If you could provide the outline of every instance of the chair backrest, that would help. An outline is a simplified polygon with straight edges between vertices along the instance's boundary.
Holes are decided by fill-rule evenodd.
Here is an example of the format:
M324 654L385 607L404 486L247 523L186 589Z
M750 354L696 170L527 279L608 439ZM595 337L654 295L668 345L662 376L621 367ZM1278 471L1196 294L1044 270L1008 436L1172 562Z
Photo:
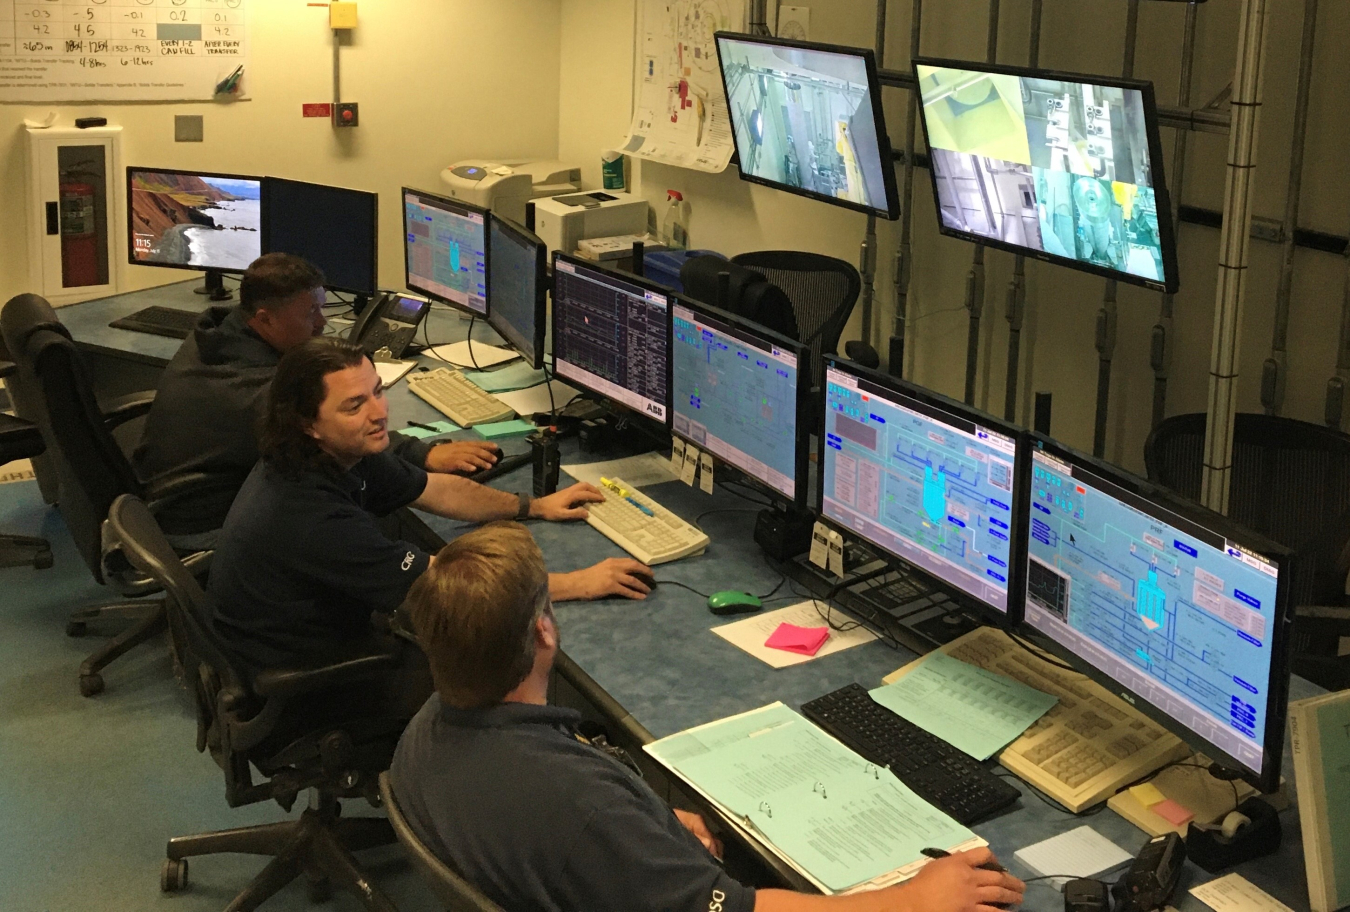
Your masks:
M1236 415L1228 515L1231 519L1296 551L1293 595L1297 605L1320 597L1327 573L1341 557L1331 539L1338 537L1350 507L1350 435L1316 424L1262 414L1244 413ZM1177 415L1158 424L1145 443L1145 461L1149 478L1195 501L1200 499L1206 414Z
M398 840L407 851L416 869L431 886L434 894L449 912L503 912L503 910L433 854L411 828L398 803L391 784L389 773L385 771L379 775L379 788L388 817Z
M35 377L12 353L4 332L0 330L0 357L15 364L17 369L5 382L14 412L18 416L39 425L38 414L41 410L40 397ZM31 460L44 502L50 504L57 503L59 491L59 478L54 455L45 452ZM44 300L37 295L18 295L12 302L35 298L45 304ZM56 331L65 332L64 326L54 320L49 326ZM20 338L16 339L16 348L21 349L24 341L23 333L19 333ZM10 307L0 308L0 320ZM26 308L16 305L16 319L19 311ZM29 332L38 327L28 324Z
M121 494L143 492L131 466L104 423L86 362L47 300L35 295L22 295L8 301L0 313L0 331L18 368L19 396L15 403L20 416L38 425L55 464L59 480L58 505L80 553L96 579L103 583L101 528L113 501Z
M725 310L795 340L801 340L792 303L784 292L775 286L761 273L714 255L705 255L687 260L681 270L680 280L687 297ZM722 274L727 276L725 296L721 288Z
M813 383L819 385L822 375L822 355L836 353L841 336L861 291L861 279L857 269L846 261L824 255L795 251L757 251L734 256L731 262L763 273L772 284L783 290L791 301L798 329L798 340L810 345Z

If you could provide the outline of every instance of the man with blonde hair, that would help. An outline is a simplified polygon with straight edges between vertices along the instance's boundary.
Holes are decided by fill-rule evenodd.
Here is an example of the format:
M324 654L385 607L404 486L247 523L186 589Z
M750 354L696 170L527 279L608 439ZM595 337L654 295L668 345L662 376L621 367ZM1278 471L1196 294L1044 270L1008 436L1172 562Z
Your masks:
M699 815L669 809L630 766L581 737L579 712L547 705L548 682L560 646L543 557L527 528L501 521L471 532L448 544L410 590L405 608L426 653L437 691L415 716L400 741L390 772L394 791L414 832L435 854L504 908L514 910L660 910L664 912L867 912L994 912L993 903L1019 903L1025 886L1010 874L979 868L994 858L986 848L931 862L905 884L860 895L827 897L743 886L718 864L722 847Z

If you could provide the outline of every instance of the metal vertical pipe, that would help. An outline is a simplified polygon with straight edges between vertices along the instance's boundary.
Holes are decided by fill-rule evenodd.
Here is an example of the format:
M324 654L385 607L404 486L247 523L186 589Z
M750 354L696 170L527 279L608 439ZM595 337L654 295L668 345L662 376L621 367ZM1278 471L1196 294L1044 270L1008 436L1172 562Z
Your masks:
M1295 103L1289 178L1284 215L1282 255L1275 304L1274 324L1270 356L1263 365L1261 388L1261 401L1267 415L1279 415L1283 404L1287 378L1287 345L1295 250L1294 236L1298 226L1314 59L1318 8L1318 0L1305 0L1300 66Z
M860 301L861 307L861 339L871 345L873 332L873 311L878 243L877 232L877 216L869 213L866 217L865 236L860 248L859 270L861 281ZM888 0L877 0L875 47L876 64L879 69L885 67L887 14ZM893 163L883 163L882 167L894 167Z
M1023 326L1025 306L1025 256L1015 255L1013 276L1009 284L1006 299L1006 315L1009 325L1009 335L1005 383L1004 420L1016 422L1017 398L1020 370L1020 337ZM1039 54L1043 12L1043 0L1033 0L1031 7L1031 21L1029 41L1028 66L1034 69L1039 66Z
M1343 297L1340 332L1337 353L1336 374L1328 380L1325 409L1325 421L1328 426L1340 429L1342 424L1345 390L1350 378L1350 245L1345 251L1346 267L1346 274Z
M980 338L980 327L984 305L985 275L984 263L985 245L976 243L972 266L967 278L967 289L966 306L969 316L964 401L968 404L974 405L978 363L978 350ZM988 63L996 63L998 46L1001 0L990 0L986 58Z
M1239 22L1225 191L1225 213L1220 241L1220 257L1210 372L1208 414L1201 496L1202 504L1221 513L1227 508L1230 485L1234 418L1236 411L1242 313L1249 253L1252 206L1264 73L1267 0L1243 0Z
M770 0L750 0L750 16L747 30L750 34L763 35L769 35L770 33L767 23L767 5Z
M1172 354L1172 339L1174 304L1174 295L1163 293L1158 322L1153 326L1150 350L1150 361L1154 374L1152 426L1156 427L1166 416L1166 401ZM1178 93L1178 107L1189 108L1191 101L1198 15L1196 3L1189 3L1186 8L1181 65ZM1179 211L1182 204L1189 134L1188 130L1178 128L1174 140L1173 169L1171 193L1171 210L1174 235L1180 235Z
M1104 292L1103 303L1098 315L1096 337L1096 346L1099 356L1099 365L1094 432L1093 455L1100 458L1105 456L1105 452L1110 400L1110 388L1113 358L1116 345L1117 309L1117 281L1108 278ZM1133 76L1137 46L1140 0L1129 0L1126 15L1126 25L1122 69L1122 74L1126 79Z
M911 269L912 210L915 148L919 92L917 88L910 91L907 105L905 150L900 237L893 265L893 279L895 295L895 311L892 333L889 343L887 364L889 372L896 377L903 377L904 371L908 293ZM919 56L923 0L912 0L911 13L910 57Z

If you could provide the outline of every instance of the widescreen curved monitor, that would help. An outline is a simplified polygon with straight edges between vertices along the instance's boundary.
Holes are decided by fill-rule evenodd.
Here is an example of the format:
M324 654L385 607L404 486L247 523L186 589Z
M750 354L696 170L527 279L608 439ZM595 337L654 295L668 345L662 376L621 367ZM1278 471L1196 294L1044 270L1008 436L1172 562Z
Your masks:
M1178 272L1170 203L1165 184L1153 86L1149 82L916 57L914 62L941 233L1169 293L1178 289Z

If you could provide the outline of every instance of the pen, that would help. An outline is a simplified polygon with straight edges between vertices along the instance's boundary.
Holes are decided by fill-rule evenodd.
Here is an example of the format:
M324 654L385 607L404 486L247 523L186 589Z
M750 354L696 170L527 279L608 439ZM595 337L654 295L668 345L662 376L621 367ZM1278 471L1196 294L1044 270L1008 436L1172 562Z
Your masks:
M440 429L433 426L415 421L407 421L408 426L436 433L440 433Z

